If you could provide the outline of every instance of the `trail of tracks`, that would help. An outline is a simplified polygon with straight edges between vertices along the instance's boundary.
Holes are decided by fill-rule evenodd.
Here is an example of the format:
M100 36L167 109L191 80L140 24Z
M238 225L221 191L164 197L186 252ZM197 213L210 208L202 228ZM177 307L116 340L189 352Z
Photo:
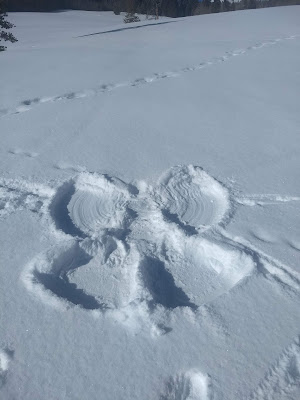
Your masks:
M197 71L221 63L225 62L234 57L242 55L248 52L258 50L262 48L278 44L283 41L296 39L300 35L295 35L286 37L257 43L244 49L238 49L227 52L223 55L200 63L196 65L183 67L172 71L156 73L152 75L135 79L131 81L115 83L104 83L94 88L84 89L81 91L73 91L55 96L38 97L21 101L15 108L0 108L0 118L9 115L18 114L32 110L34 108L43 104L87 98L100 95L126 87L135 87L155 83L162 80L181 76L186 73Z

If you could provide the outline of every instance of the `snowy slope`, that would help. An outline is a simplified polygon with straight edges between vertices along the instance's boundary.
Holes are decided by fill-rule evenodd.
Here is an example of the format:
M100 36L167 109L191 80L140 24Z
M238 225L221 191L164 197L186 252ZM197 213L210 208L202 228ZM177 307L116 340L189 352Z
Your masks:
M33 400L81 399L127 400L298 399L300 394L300 264L299 106L300 68L300 7L295 6L210 15L174 20L168 18L125 25L120 17L112 14L68 11L48 14L18 13L10 14L19 42L0 55L0 122L0 236L1 240L0 287L0 399Z

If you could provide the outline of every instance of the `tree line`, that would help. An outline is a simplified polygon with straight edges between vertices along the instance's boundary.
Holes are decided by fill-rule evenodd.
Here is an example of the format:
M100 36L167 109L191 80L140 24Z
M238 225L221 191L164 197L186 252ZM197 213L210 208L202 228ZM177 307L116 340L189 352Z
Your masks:
M293 5L300 5L300 0L229 0L202 0L197 6L194 12L194 15L213 13L224 12L239 10L251 9L271 7Z
M133 11L142 14L147 14L157 9L159 14L172 17L181 17L191 15L193 15L198 4L198 0L115 0L34 0L5 0L7 11L15 12L18 11L34 11L47 12L62 9L70 9L96 11L115 11L115 13Z
M117 15L121 12L133 12L141 14L156 14L171 17L181 17L193 15L238 10L245 9L269 7L300 4L300 0L207 0L203 0L200 2L197 0L50 0L5 0L7 11L34 11L47 12L62 9L70 9L100 11L114 11Z

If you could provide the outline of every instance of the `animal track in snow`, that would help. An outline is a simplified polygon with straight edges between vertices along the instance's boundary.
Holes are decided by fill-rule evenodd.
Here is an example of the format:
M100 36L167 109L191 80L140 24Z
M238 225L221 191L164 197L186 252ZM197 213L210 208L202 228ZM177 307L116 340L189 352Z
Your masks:
M10 179L4 179L0 178L0 218L5 217L19 210L29 209L34 212L39 212L41 209L45 200L51 198L53 195L53 190L46 186L34 183L30 183L20 180L15 181Z
M204 374L197 370L190 370L183 373L178 374L167 382L164 395L160 396L160 400L210 400L212 396L211 380L209 376Z
M27 288L45 302L65 309L76 304L84 309L110 313L116 319L126 321L136 318L155 322L156 332L166 333L170 330L163 321L176 309L190 309L192 313L199 307L212 301L221 295L228 292L256 269L267 278L274 277L274 282L281 282L295 291L299 290L300 279L296 273L260 252L248 243L231 237L223 227L231 214L232 197L224 186L200 168L191 166L177 166L164 173L154 186L141 183L136 187L114 177L85 172L61 185L47 202L48 212L53 222L51 226L61 233L59 245L33 259L24 269L23 280Z
M115 83L116 84L110 83L100 85L97 87L76 92L72 91L61 95L29 99L23 100L15 109L1 108L0 111L0 118L7 115L19 114L30 110L39 105L46 103L51 103L61 101L65 101L88 98L126 87L135 87L154 83L164 79L174 78L182 75L185 73L197 71L210 66L227 61L231 58L242 55L250 51L255 51L265 47L277 44L285 40L292 40L298 38L300 35L291 36L269 40L250 46L244 49L238 49L231 51L227 51L223 56L217 57L207 61L204 61L196 65L183 67L173 71L159 73L155 73L151 76L138 78L131 81Z
M258 387L252 394L250 397L251 400L269 400L296 399L300 392L300 339L298 336L294 341L287 349L285 349L274 365L270 367L264 378L260 383Z
M59 170L68 170L79 173L81 172L85 172L86 171L86 167L78 165L74 165L64 162L60 162L62 163L55 164L54 167L55 168Z
M10 154L23 156L29 158L36 158L39 154L35 152L24 151L24 150L17 148L18 149L13 149L9 150L9 152Z

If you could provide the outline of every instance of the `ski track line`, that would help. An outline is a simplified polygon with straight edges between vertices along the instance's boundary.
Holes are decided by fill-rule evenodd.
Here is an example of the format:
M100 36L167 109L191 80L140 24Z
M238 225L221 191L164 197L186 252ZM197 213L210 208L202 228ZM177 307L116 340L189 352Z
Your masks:
M176 22L178 21L165 21L163 22L159 22L151 23L135 26L126 27L113 29L107 31L103 31L77 36L74 38L81 38L98 35L102 35L111 33L120 32L127 30L140 29L146 27L152 26L163 25Z
M157 82L164 79L174 78L180 76L185 73L197 71L210 66L227 61L233 57L242 55L250 51L262 49L261 48L277 44L285 40L292 40L298 38L300 35L294 35L286 37L270 40L253 45L243 49L237 49L232 51L226 52L223 56L214 58L210 60L202 62L198 65L185 67L178 70L168 72L156 73L150 76L136 79L132 81L113 84L104 84L92 89L87 89L77 92L69 92L61 95L49 97L38 97L31 99L27 99L21 102L16 108L12 109L4 108L0 109L0 118L9 115L14 115L26 112L31 110L37 106L46 103L52 103L62 101L81 99L92 97L126 87L136 87Z

